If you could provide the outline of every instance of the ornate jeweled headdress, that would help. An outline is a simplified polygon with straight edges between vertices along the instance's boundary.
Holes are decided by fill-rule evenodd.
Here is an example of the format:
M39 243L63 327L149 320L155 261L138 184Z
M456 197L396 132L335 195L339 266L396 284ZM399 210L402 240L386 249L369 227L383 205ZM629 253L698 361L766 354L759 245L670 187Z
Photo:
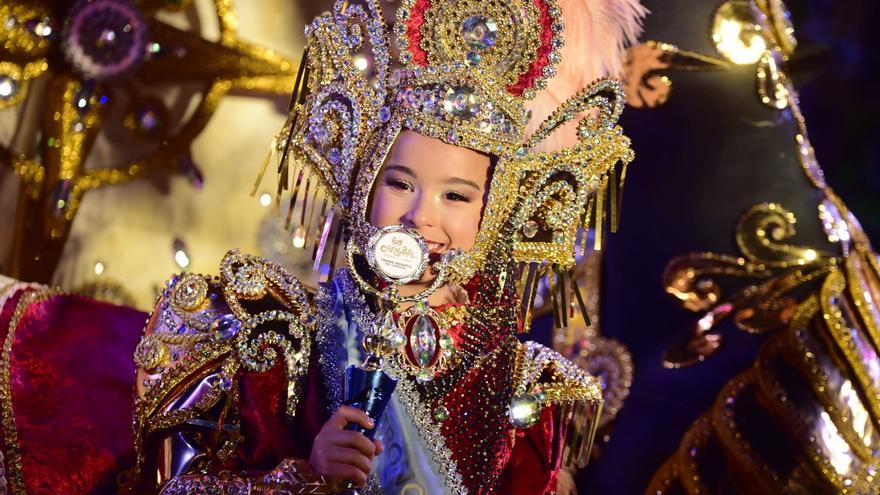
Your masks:
M616 123L625 103L618 81L601 79L565 102L528 136L523 135L530 116L525 104L553 73L562 43L562 13L552 0L405 0L393 29L397 36L402 67L392 69L389 43L378 1L368 0L362 3L339 2L307 28L306 54L288 121L272 148L280 153L278 197L292 187L287 220L302 238L315 240L316 267L325 259L333 260L343 231L340 220L346 224L351 254L362 255L376 231L367 220L369 193L389 150L403 128L457 145L497 157L477 242L471 250L445 260L437 280L463 284L480 270L494 275L502 288L520 282L526 317L539 276L549 275L555 285L566 286L577 248L585 249L585 231L591 224L596 230L595 248L600 248L609 209L613 230L624 172L619 175L615 165L633 160L629 142ZM556 152L537 152L535 147L566 123L579 118L577 144ZM325 194L318 222L314 222L318 194ZM514 276L512 260L520 264L519 279Z

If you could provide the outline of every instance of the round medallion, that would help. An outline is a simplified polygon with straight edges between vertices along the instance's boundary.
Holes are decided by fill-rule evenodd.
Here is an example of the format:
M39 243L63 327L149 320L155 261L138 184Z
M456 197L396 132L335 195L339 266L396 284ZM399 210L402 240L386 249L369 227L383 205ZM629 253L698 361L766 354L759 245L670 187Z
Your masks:
M477 115L480 109L480 97L473 88L464 86L449 88L444 95L443 106L446 113L458 118L465 119L470 119Z
M193 274L184 274L175 285L172 291L172 304L176 307L184 311L194 311L200 308L207 301L208 289L207 281L203 277Z
M369 239L367 250L367 259L369 264L375 272L388 282L398 284L404 284L419 278L425 270L429 260L426 242L417 232L402 225L393 225L382 228Z
M496 41L498 30L497 25L493 19L480 15L473 15L464 20L461 26L461 35L467 45L475 50L484 50L493 46Z
M137 346L134 353L134 361L137 366L149 373L156 371L170 360L170 353L166 345L155 338L149 337L144 337Z

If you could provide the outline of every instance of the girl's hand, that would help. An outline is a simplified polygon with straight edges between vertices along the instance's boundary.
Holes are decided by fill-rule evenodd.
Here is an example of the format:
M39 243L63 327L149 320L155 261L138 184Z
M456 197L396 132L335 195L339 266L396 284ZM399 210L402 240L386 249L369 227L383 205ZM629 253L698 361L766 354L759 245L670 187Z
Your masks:
M348 424L355 423L366 429L372 429L375 425L366 413L359 409L347 406L341 406L322 427L314 440L309 462L314 471L333 482L352 481L359 486L364 486L371 471L372 458L382 452L381 441L371 440L359 432L344 430Z

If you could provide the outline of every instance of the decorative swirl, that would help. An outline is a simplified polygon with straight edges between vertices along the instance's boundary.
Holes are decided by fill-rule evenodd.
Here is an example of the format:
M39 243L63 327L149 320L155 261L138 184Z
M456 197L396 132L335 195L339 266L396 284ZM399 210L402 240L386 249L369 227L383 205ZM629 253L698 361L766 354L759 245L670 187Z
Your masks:
M751 261L775 268L789 268L795 266L803 266L822 262L834 256L811 248L785 244L781 242L794 236L796 219L793 213L776 203L764 203L755 206L748 210L741 218L737 227L736 242L741 252Z
M721 301L721 287L714 279L707 277L717 275L762 278L768 278L771 274L763 264L750 262L744 258L710 253L691 253L674 258L667 264L663 277L663 284L669 294L675 297L686 309L697 312L707 310Z
M620 81L612 79L600 79L570 98L547 118L541 124L529 138L526 147L532 148L545 139L566 123L580 115L587 113L579 123L578 130L581 141L585 141L593 135L594 131L601 129L612 129L617 123L626 105L626 98Z

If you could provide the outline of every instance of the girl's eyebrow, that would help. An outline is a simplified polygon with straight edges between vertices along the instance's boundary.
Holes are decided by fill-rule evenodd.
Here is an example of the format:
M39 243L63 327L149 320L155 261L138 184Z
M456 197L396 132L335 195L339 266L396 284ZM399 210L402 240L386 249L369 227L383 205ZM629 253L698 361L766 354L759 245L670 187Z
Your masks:
M416 177L415 172L410 168L403 165L397 164L390 164L385 167L385 171L396 171L410 176L414 178Z
M482 191L482 188L474 182L463 178L453 177L446 181L447 184L458 184L470 187L478 191Z
M482 192L483 188L473 181L467 179L456 177L452 177L446 180L446 184L457 184L466 186L474 189ZM417 174L410 168L404 165L398 164L390 164L385 167L385 172L393 171L405 174L413 178L417 178Z

